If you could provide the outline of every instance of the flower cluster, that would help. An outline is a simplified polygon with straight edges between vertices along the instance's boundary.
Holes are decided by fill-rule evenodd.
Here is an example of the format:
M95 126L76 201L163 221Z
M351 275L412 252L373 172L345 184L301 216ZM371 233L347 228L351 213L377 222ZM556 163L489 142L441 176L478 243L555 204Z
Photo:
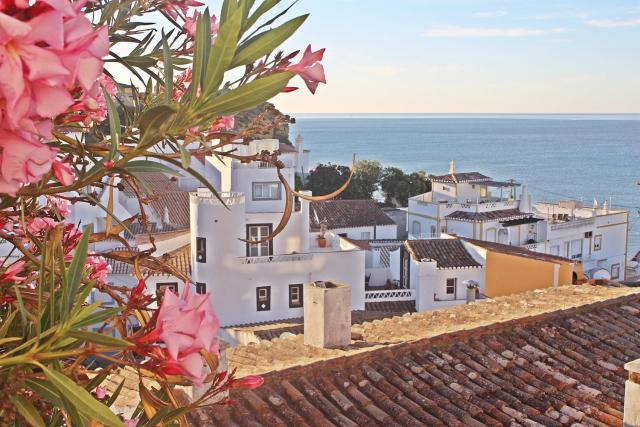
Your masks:
M0 108L0 192L15 195L22 184L37 182L55 165L57 150L42 143L43 139L50 138L55 119L85 97L96 93L103 66L103 57L108 53L109 44L106 26L96 30L81 10L85 1L72 2L68 0L27 2L14 0L0 2ZM57 179L66 186L70 180L70 170L58 164L54 170Z

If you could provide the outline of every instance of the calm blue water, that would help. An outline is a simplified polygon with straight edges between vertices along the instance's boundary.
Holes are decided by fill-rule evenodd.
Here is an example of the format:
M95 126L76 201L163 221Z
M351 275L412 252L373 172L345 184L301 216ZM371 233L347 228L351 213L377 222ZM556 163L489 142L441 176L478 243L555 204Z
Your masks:
M407 171L424 170L428 173L442 174L447 172L449 161L456 160L458 171L479 171L497 179L513 179L527 183L535 200L557 200L570 198L583 200L590 205L595 197L601 203L611 197L613 206L624 207L631 210L630 245L629 252L640 250L640 184L640 115L373 115L312 115L296 114L297 123L291 126L291 140L299 133L303 135L306 147L311 150L311 165L323 162L350 164L352 153L356 153L359 159L379 160L384 166L395 166Z

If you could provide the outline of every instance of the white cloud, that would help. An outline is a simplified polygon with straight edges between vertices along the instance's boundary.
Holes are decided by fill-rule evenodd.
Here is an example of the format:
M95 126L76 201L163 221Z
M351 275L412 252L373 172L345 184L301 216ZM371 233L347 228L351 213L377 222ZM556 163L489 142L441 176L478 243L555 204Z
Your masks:
M612 19L591 19L584 21L589 25L596 27L605 28L615 28L635 26L640 26L640 18L636 19L618 20Z
M501 10L490 11L478 12L474 13L475 18L476 17L483 18L493 18L505 16L509 13L505 10L503 9Z
M573 30L562 28L551 28L547 29L541 28L515 27L466 27L450 25L436 25L424 30L423 35L429 37L438 37L477 38L488 37L511 38L523 37L542 36L551 34L566 33Z

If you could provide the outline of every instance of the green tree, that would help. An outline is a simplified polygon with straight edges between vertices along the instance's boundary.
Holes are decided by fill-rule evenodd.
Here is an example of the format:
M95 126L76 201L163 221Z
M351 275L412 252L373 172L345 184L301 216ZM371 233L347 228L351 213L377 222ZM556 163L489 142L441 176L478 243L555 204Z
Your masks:
M380 187L385 196L385 203L400 206L406 206L408 203L408 198L420 194L430 191L430 183L424 171L420 171L409 174L405 174L401 169L394 167L388 167L383 170L382 177L380 181Z
M363 196L359 198L373 198L374 194L379 188L379 184L382 177L383 168L378 161L362 160L356 164L356 173L350 187L358 187L353 189L353 192Z
M321 195L330 193L344 184L352 171L348 166L330 164L320 164L309 173L306 184L305 189L311 191L315 195ZM339 198L347 199L352 197L346 197L349 188L338 197Z

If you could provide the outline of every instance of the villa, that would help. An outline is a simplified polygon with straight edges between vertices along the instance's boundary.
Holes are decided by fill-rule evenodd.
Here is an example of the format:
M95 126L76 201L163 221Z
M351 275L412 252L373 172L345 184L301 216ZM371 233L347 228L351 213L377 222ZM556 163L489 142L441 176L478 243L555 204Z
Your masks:
M526 185L522 185L513 180L498 181L478 172L457 172L455 162L451 162L448 175L431 176L432 191L409 198L408 215L408 225L409 239L428 239L439 238L442 233L454 234L462 237L521 247L537 252L568 258L582 263L586 275L590 278L624 279L626 267L627 233L629 222L629 211L622 209L613 209L606 201L600 208L596 202L592 207L586 207L579 201L563 201L555 203L533 203Z

